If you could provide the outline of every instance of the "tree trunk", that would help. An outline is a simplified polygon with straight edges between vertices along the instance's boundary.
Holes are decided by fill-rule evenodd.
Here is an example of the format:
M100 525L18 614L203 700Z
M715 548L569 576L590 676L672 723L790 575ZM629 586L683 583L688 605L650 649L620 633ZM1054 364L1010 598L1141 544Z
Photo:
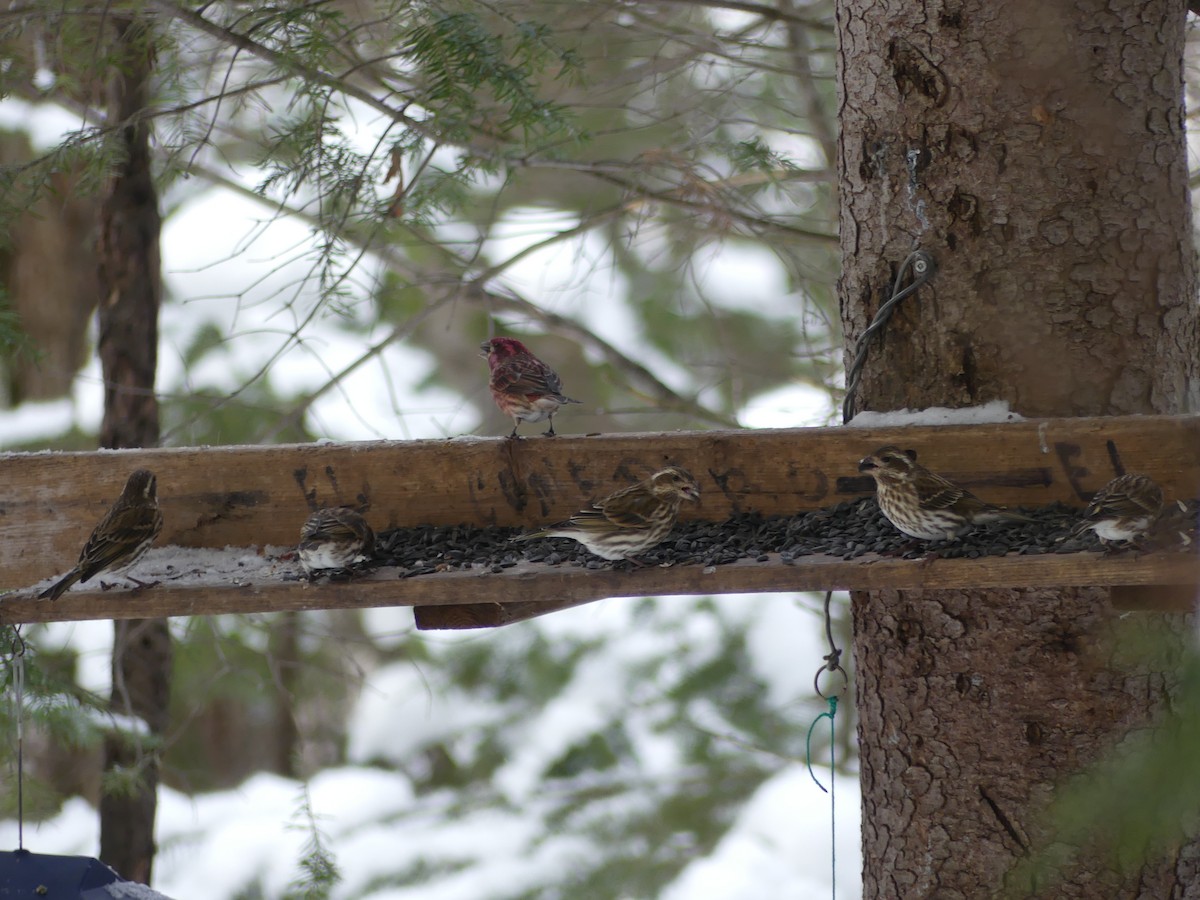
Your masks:
M272 732L272 771L286 777L297 778L300 774L299 757L300 737L297 719L299 676L302 664L300 644L301 622L299 612L280 612L270 634L268 659L276 691L276 722Z
M1182 112L1183 7L1172 3L948 0L925 6L875 0L842 0L838 5L842 299L847 355L888 294L898 265L917 244L934 254L939 269L931 282L901 303L864 367L855 410L964 406L1001 398L1026 417L1181 412L1199 408L1198 325ZM1036 817L1060 782L1163 712L1176 672L1118 668L1113 649L1157 622L1155 615L1115 616L1103 590L880 592L853 596L863 799L864 896L871 897L986 897L997 891L1016 862L1053 839ZM1056 886L1009 884L1016 896L1142 898L1200 896L1195 843L1133 872L1118 872L1114 860L1085 853ZM1083 499L1114 474L1104 461L1073 460L1059 448ZM954 478L956 462L921 447L921 462Z
M12 354L0 360L0 404L13 407L27 400L46 400L65 396L89 353L88 324L97 302L96 267L94 237L99 203L94 193L80 189L78 177L68 171L53 175L53 191L43 192L32 206L26 209L8 232L9 247L0 249L0 279L22 329L35 344L38 354ZM28 136L20 132L0 133L0 165L15 168L26 164L36 155Z
M116 36L107 102L108 121L121 124L114 137L121 160L112 177L102 206L98 247L100 292L98 348L105 382L105 408L100 437L101 446L111 448L155 446L159 437L158 407L154 393L161 283L159 247L160 219L156 189L152 177L148 125L136 117L146 108L153 53L149 28L137 19L115 18ZM117 732L105 742L105 769L110 777L117 772L134 775L133 783L112 784L109 777L100 802L101 859L129 880L150 882L154 849L153 839L159 766L158 754L135 736ZM142 719L155 736L164 735L168 721L171 645L166 619L116 621L111 706L117 714Z

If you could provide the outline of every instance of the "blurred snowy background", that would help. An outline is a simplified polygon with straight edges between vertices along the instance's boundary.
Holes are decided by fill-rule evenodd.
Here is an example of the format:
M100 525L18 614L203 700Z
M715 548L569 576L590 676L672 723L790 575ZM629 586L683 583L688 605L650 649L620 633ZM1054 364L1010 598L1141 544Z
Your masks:
M560 433L825 425L835 421L843 368L837 303L833 4L604 3L337 3L204 6L211 21L293 59L293 69L165 16L156 32L155 159L161 190L164 298L157 380L165 446L505 435L511 425L492 405L477 344L493 334L517 334L561 373L567 393L584 401L554 422ZM824 719L813 732L814 776L836 792L834 810L805 767L805 735L826 706L811 687L825 652L820 597L785 594L606 600L490 632L417 633L406 609L175 620L171 726L164 740L154 885L177 900L514 900L518 898L740 900L831 896L831 813L836 812L836 897L859 897L859 818L852 701L843 694L833 743ZM0 166L42 181L36 202L13 190L0 197L10 239L0 255L0 327L13 312L29 342L6 345L0 369L0 449L95 448L104 395L95 350L95 220L104 120L87 17L35 1L0 36ZM29 627L24 844L37 852L94 855L112 644L111 622ZM15 848L15 709L10 688L1 712L0 848ZM364 90L404 108L405 127L355 96ZM844 596L836 596L834 632L848 644ZM324 66L345 89L302 74Z
M561 373L567 394L584 401L555 420L559 433L820 425L835 423L843 366L835 284L838 269L833 3L784 0L779 3L397 3L341 0L325 4L205 5L208 20L293 59L292 68L165 15L156 30L155 165L160 178L164 285L157 381L165 446L506 435L511 424L492 405L477 344L493 334L517 334ZM176 620L171 727L164 741L154 885L177 900L514 900L518 898L736 900L829 897L832 885L831 804L805 768L805 735L826 706L811 685L825 651L820 596L782 594L606 600L490 632L416 633L408 609ZM0 368L0 449L95 448L104 395L95 348L95 217L104 107L88 17L34 1L0 35L0 164L48 188L27 204L14 189L0 199L10 238L0 254L1 313L14 312L30 342L6 348ZM110 691L111 622L29 627L25 846L39 852L96 855L104 703ZM859 897L859 812L851 696L843 695L832 749L826 720L814 732L815 778L836 789L837 897ZM14 710L8 690L0 746L0 848L16 847ZM360 99L362 90L404 109L404 127ZM836 597L835 635L848 644L844 596ZM303 73L333 71L343 90Z
M341 751L302 780L258 771L228 789L187 794L175 787L160 790L155 887L178 900L303 896L304 865L316 838L342 878L329 897L393 900L535 897L660 897L675 900L831 896L831 806L804 766L807 727L828 706L812 695L812 675L822 656L816 598L791 594L609 600L493 632L416 634L406 609L370 610L355 658L362 666L355 699L331 719ZM38 852L95 855L99 843L96 811L77 797L43 822L26 824L25 845ZM108 622L46 627L37 638L43 653L77 652L84 687L106 693ZM835 776L838 897L859 897L858 794L854 775ZM831 787L827 721L816 728L813 773ZM206 700L220 682L251 682L230 657L227 671L209 667ZM186 623L174 620L185 648L189 630L227 627L245 635L245 622ZM16 846L16 823L0 822L0 846ZM228 749L216 737L207 751L216 766ZM190 708L194 691L179 687L178 707ZM311 622L313 640L334 641Z

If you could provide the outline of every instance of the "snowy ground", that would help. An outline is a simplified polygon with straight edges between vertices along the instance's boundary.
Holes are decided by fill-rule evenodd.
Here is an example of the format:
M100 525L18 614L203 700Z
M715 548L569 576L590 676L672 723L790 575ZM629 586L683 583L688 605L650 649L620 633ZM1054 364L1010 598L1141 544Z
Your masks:
M577 856L601 852L569 836L532 845L540 830L530 825L526 808L501 816L490 810L446 823L436 802L415 803L403 775L350 767L324 771L308 785L311 804L346 880L333 893L340 900L485 900L498 883L511 891L556 869L569 870ZM268 897L280 897L297 878L307 832L288 823L302 823L303 784L276 776L259 773L234 791L189 797L165 788L160 794L155 888L175 900L236 900L250 885L261 883ZM695 860L661 896L661 900L804 900L831 896L830 807L805 768L799 764L788 767L761 787L711 855ZM92 856L98 845L97 813L77 797L54 820L26 828L26 846L35 852ZM837 898L860 898L857 781L839 776L834 786L837 806ZM464 847L470 856L461 870L414 888L367 889L369 883L411 863L463 860ZM15 822L0 823L0 846L16 847ZM828 787L828 769L813 769Z
M427 640L434 656L462 642L486 642L496 653L518 658L535 630L562 643L585 634L599 639L595 650L551 701L529 716L483 700L457 686L437 667L395 663L370 672L348 721L347 766L321 771L306 784L269 774L256 774L234 790L189 797L166 787L160 791L155 887L175 900L236 900L247 897L281 898L298 879L306 842L305 791L312 813L344 878L332 894L338 900L486 900L535 888L608 851L581 829L550 824L574 786L542 776L549 762L576 738L620 719L633 737L637 771L583 775L596 781L636 777L660 786L693 774L655 725L672 686L669 672L650 687L643 682L644 663L672 650L684 674L720 651L714 614L698 614L693 598L664 596L655 603L652 622L634 626L634 600L608 600L491 633L432 633ZM711 853L695 858L660 896L664 900L756 900L831 896L831 804L801 761L783 764L748 800ZM797 727L804 730L824 706L811 695L811 675L823 652L813 596L799 595L731 595L721 599L719 617L745 623L749 656L773 706L795 709ZM419 795L399 767L433 741L461 747L505 717L510 755L492 779L491 793L468 801L450 789ZM98 815L83 800L73 799L53 820L25 827L25 845L36 852L95 855L98 845ZM859 798L856 780L839 776L834 785L838 898L860 896ZM379 609L368 614L368 627L380 633L395 633L411 615L404 609ZM721 708L696 709L697 726L719 733L732 731ZM425 871L430 875L405 887L382 884L397 873ZM16 823L0 821L0 847L16 847ZM829 768L815 764L814 775L828 788ZM616 802L637 804L640 798L626 791ZM107 648L96 645L88 655L104 660ZM79 625L60 625L59 640Z

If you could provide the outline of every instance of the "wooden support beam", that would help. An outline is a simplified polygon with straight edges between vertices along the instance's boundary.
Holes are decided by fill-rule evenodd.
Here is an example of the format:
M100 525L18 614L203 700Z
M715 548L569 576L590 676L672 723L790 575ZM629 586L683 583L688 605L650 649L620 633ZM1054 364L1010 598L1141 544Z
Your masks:
M158 585L144 590L72 591L56 601L40 601L24 593L0 597L0 624L171 616L213 615L325 609L412 606L421 608L418 623L431 628L483 627L517 621L544 612L610 597L895 588L1040 587L1063 585L1125 585L1200 584L1200 564L1194 556L1179 553L1106 555L1087 553L957 559L910 560L867 555L850 561L826 556L803 556L788 566L774 553L763 563L745 559L719 566L686 565L620 570L522 563L502 571L451 571L406 578L402 569L382 568L352 580L306 582L295 563L280 564L239 576L226 572L207 581L191 573L178 580L180 554L151 551L138 571L140 577L162 578ZM1192 600L1178 596L1169 599L1167 608L1190 612ZM176 568L168 572L161 562L167 560Z
M1200 599L1200 587L1194 582L1186 584L1157 583L1136 585L1126 584L1113 586L1110 595L1112 604L1115 608L1130 611L1170 612L1188 613L1197 611L1197 606Z
M1158 479L1170 499L1200 496L1200 416L1046 420L990 425L866 429L838 428L610 435L509 440L501 438L0 455L5 494L0 501L0 589L16 590L66 570L133 468L144 466L156 471L165 524L159 543L188 548L291 546L311 508L339 504L361 506L377 531L400 526L462 524L529 527L563 518L583 505L668 463L686 466L700 479L703 502L683 516L719 522L735 512L790 515L870 494L872 483L857 472L857 460L886 442L917 450L921 461L997 504L1039 506L1059 500L1079 507L1118 471L1141 471ZM800 565L738 563L705 574L694 566L628 572L529 566L494 574L446 573L402 579L389 569L349 583L233 580L227 574L164 584L132 597L123 591L73 592L50 606L16 598L0 602L0 621L44 621L389 605L458 606L461 620L514 621L552 602L567 606L604 596L881 587L1195 583L1183 556L1153 553L1134 560L1079 555L934 562L919 572L904 560L806 560ZM421 622L451 621L454 611L421 612ZM507 605L503 615L482 612L494 602Z

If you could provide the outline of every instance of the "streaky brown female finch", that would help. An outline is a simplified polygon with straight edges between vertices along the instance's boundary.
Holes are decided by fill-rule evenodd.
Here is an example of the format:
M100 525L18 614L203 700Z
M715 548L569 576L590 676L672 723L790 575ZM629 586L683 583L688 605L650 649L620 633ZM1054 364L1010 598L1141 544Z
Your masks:
M1069 538L1079 537L1090 528L1105 546L1111 542L1134 542L1146 535L1160 514L1163 504L1162 488L1148 476L1137 474L1125 474L1111 480L1096 493L1083 514L1083 521L1070 533Z
M917 463L915 452L889 445L860 460L859 471L869 473L876 482L878 504L885 517L902 533L921 540L954 540L976 525L995 521L1030 522L1028 517L984 502L969 492Z
M490 370L489 387L494 400L501 411L513 418L515 427L509 437L516 437L520 421L537 422L549 419L548 437L555 435L552 417L563 404L580 402L561 394L561 379L551 368L535 356L518 339L499 337L482 342L480 346L481 355L487 359Z
M662 542L674 526L682 500L699 501L700 487L691 474L681 467L669 466L653 474L650 478L615 492L572 516L568 521L525 535L518 536L515 540L527 540L545 537L565 537L577 541L592 553L607 560L627 560L639 562L632 557Z
M344 570L369 559L374 551L375 534L362 515L350 507L321 508L311 514L302 527L301 540L297 549L299 559L310 580L314 578L317 572L325 570Z
M56 600L76 582L85 582L100 573L118 574L133 566L149 547L160 532L163 524L162 514L158 506L155 475L147 469L138 469L130 474L121 494L95 528L82 550L77 565L57 582L39 595L40 599Z

